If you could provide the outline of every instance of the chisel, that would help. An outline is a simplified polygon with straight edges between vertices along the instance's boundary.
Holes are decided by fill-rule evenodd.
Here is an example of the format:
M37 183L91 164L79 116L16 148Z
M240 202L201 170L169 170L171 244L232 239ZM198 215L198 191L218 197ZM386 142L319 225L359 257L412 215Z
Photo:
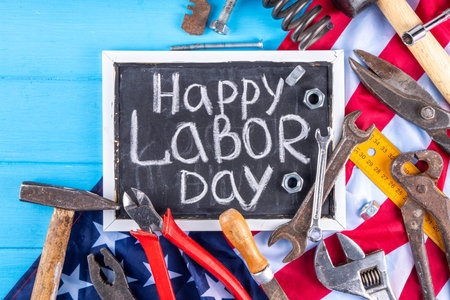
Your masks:
M236 209L229 209L220 215L219 220L222 231L233 246L240 252L247 264L249 270L252 274L255 280L259 283L270 300L284 300L288 298L275 278L267 260L261 254L257 248L249 227L243 216Z

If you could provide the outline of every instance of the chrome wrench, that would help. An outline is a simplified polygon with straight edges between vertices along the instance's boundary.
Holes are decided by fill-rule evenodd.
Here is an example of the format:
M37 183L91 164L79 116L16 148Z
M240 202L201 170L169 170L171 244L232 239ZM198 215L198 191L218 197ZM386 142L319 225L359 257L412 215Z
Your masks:
M322 205L323 191L324 180L327 161L327 152L329 144L333 136L333 133L331 127L327 127L328 135L326 136L321 136L320 129L318 128L316 129L315 136L319 148L316 172L316 178L314 186L313 208L312 215L312 219L310 227L307 232L308 238L313 242L317 242L322 240L323 236L322 231L319 224L321 216Z
M344 120L342 130L342 136L338 144L330 157L325 174L324 185L324 191L322 203L331 191L341 170L344 166L354 148L359 144L368 140L371 136L376 126L373 124L365 131L358 128L354 121L361 115L361 111L355 111L348 114ZM269 247L281 239L286 239L290 241L293 247L291 251L283 260L284 263L290 262L302 255L306 248L307 240L306 232L311 222L313 195L314 189L312 186L292 220L278 227L271 235L268 242Z

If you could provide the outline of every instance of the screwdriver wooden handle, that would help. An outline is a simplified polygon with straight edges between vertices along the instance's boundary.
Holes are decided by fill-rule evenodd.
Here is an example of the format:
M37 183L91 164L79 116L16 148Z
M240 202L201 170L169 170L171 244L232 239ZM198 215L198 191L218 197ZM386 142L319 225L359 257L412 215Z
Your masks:
M63 268L68 241L70 236L72 224L75 212L72 210L68 210L59 208L55 208L50 222L46 238L41 256L31 297L32 300L41 300L56 299L57 294L60 281L61 273Z
M268 266L268 262L261 254L257 248L251 232L243 216L235 209L229 209L222 213L219 218L220 225L224 234L232 244L241 254L246 262L251 273L254 274L262 271Z
M427 32L425 37L408 47L416 59L442 94L448 103L450 103L450 58L444 49L430 32ZM423 23L420 19L409 5L406 0L378 0L377 3L382 12L400 36L405 32L418 25Z

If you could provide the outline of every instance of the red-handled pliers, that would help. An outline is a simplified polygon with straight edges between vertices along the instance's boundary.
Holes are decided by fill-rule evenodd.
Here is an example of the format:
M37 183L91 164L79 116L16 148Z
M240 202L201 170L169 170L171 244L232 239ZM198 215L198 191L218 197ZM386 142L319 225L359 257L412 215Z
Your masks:
M177 226L172 217L170 209L167 209L163 220L156 211L147 195L138 189L132 188L135 200L126 193L124 193L123 200L123 204L126 211L132 219L134 219L141 229L136 231L131 231L131 234L138 239L144 249L150 265L157 289L159 295L162 300L171 299L175 299L175 297L161 247L157 235L153 233L151 226L161 229L162 235L193 259L224 284L224 285L236 299L241 299L250 300L250 297L237 279L232 275L228 269L203 248L187 235Z

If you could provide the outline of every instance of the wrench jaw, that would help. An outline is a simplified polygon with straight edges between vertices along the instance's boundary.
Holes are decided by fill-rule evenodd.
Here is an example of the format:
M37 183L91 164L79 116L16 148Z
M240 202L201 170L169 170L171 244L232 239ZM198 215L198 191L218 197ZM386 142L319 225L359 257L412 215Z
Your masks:
M352 240L348 237L340 233L336 234L347 259L349 259L353 261L358 260L364 259L365 258L365 254L361 248Z
M292 249L289 253L283 260L283 263L288 263L296 259L305 251L307 242L306 241L307 237L305 232L294 231L294 226L291 220L275 229L271 235L268 241L268 246L271 246L277 242L282 239L288 240L292 245Z
M333 264L323 240L319 245L316 250L314 263L317 276L320 282L329 289L360 296L366 299L395 299L392 292L388 278L384 251L380 250L374 252L366 256L360 247L353 241L349 238L337 232L338 237L347 259L347 263L336 267Z
M317 277L324 286L329 289L362 297L368 299L372 299L370 295L365 290L360 278L359 272L356 270L352 270L351 263L339 267L335 267L332 262L323 240L317 247L315 255L315 269Z
M350 137L359 143L365 142L366 141L371 137L376 127L375 124L371 124L368 129L364 130L359 129L357 125L356 124L356 120L358 119L362 112L358 110L353 112L352 112L347 115L344 120L343 129L343 137ZM349 130L354 134L347 133L345 132Z

